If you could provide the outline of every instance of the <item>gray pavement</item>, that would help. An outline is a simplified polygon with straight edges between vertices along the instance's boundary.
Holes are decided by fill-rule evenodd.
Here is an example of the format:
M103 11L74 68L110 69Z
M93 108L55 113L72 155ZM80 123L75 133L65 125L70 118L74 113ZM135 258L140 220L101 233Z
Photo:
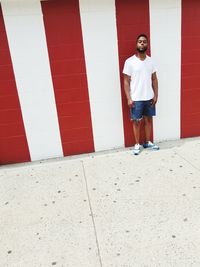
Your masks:
M19 164L0 167L0 267L7 267L48 267L52 266L77 267L179 267L200 267L200 138L194 138L177 141L164 142L159 144L161 149L157 151L143 150L139 156L134 156L130 149L121 149L105 152L26 164Z

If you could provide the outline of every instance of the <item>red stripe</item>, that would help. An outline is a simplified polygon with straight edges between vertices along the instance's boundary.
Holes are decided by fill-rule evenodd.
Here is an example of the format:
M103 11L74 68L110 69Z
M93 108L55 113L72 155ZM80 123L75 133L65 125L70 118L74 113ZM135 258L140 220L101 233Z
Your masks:
M58 114L63 150L65 155L89 152L94 151L94 147L91 118L88 90L86 72L81 25L78 0L53 0L49 1L41 2L43 13L50 63Z
M200 125L199 121L200 113L200 49L199 45L200 39L200 19L199 21L200 13L200 1L194 1L182 0L182 48L181 81L181 138L187 137L198 136L200 135Z
M30 156L26 136L20 106L16 85L13 69L7 38L5 28L2 12L1 5L0 8L0 34L1 38L0 43L0 164L14 163L21 162L30 161Z
M116 0L116 10L117 26L118 38L119 58L119 62L121 78L122 97L123 119L124 126L125 144L126 146L130 146L135 143L133 134L132 123L130 122L129 111L123 85L123 77L122 72L125 60L131 56L135 53L135 41L137 36L142 33L146 33L150 37L149 6L149 0L136 1L138 0ZM144 132L143 125L141 125L141 142L144 141Z

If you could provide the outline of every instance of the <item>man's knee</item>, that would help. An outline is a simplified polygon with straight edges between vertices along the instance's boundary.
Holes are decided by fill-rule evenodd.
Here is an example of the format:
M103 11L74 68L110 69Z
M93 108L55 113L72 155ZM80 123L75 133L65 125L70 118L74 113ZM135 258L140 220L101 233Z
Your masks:
M145 121L145 123L152 123L152 117L146 117L148 116L144 117Z
M139 126L142 119L142 118L138 119L134 119L134 121L133 121L135 126Z

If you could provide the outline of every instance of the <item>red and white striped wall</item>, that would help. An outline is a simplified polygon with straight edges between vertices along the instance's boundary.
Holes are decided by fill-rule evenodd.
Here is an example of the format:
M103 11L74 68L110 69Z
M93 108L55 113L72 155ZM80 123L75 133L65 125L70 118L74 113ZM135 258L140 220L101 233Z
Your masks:
M150 43L149 52L158 66L159 90L159 100L157 104L157 115L153 123L152 138L156 141L167 140L200 135L200 49L198 45L200 38L200 2L193 0L108 0L49 0L45 1L33 0L2 0L0 11L0 164L30 161L110 149L120 147L134 145L134 139L126 100L123 89L123 83L122 70L125 59L135 53L135 39L138 34L145 33L150 36ZM140 138L144 140L144 130Z

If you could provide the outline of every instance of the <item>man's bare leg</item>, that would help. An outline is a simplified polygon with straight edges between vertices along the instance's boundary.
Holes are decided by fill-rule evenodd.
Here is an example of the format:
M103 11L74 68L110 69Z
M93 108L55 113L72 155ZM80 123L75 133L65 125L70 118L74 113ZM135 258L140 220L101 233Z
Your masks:
M133 130L135 138L136 144L139 144L140 134L140 125L141 121L139 120L135 120L133 123Z
M145 134L146 142L150 141L151 130L152 126L152 117L150 117L144 116L145 128Z
M152 117L148 117L146 116L144 117L145 123L145 131L146 141L143 145L144 148L150 148L154 150L158 150L159 148L158 146L150 141L151 130L152 126Z

